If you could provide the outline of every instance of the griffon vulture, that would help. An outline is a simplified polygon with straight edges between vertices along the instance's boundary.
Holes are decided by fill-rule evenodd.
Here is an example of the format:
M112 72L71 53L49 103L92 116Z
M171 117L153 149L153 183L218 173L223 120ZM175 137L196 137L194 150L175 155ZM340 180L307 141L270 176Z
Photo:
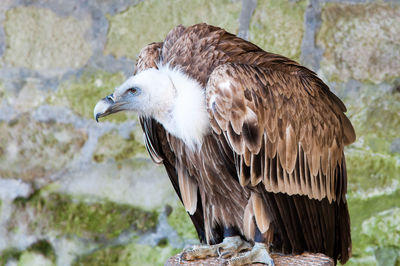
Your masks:
M95 119L120 111L131 110L139 114L147 149L154 162L164 165L174 188L191 218L203 245L194 246L184 250L182 258L187 260L221 255L227 258L230 265L258 262L274 265L268 252L273 251L297 254L305 251L323 253L344 264L351 255L350 223L346 197L347 181L344 146L355 141L355 132L349 120L345 115L346 107L312 71L283 56L266 52L255 45L219 28L205 24L198 24L189 27L177 26L169 32L163 42L152 43L143 48L138 56L134 75L116 89L113 93L98 102L94 110Z

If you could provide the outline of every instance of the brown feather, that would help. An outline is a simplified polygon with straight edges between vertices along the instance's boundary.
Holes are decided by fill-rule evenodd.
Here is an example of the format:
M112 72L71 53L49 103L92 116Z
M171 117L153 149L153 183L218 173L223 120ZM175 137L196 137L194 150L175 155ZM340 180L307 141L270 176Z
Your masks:
M294 169L296 161L297 155L297 143L295 134L293 129L291 125L289 125L286 129L286 134L285 138L286 140L285 146L286 150L285 153L286 157L285 168L286 169L288 173L292 173Z
M267 214L266 209L263 202L262 197L255 193L251 193L251 199L253 207L253 210L257 226L259 229L261 233L265 233L269 228L271 220L270 219Z
M243 218L243 227L244 235L245 235L247 239L251 239L254 237L255 233L256 226L254 220L254 214L252 201L251 198L248 202L248 203L245 208Z
M186 169L182 166L178 164L176 167L178 171L178 175L179 187L181 192L182 198L183 203L186 210L189 214L193 215L196 210L197 204L197 192L198 188L197 184L193 178L193 177L189 176L189 175Z

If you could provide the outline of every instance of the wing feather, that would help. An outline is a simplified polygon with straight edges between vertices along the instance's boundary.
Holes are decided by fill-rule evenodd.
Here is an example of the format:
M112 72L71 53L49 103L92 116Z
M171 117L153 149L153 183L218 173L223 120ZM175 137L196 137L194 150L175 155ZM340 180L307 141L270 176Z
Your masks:
M341 102L314 73L300 66L288 63L272 67L267 60L264 66L261 62L257 66L235 63L222 64L213 70L206 87L207 105L212 127L216 134L223 134L235 153L240 156L239 181L244 186L255 186L261 182L269 192L305 195L312 199L321 200L326 197L331 202L343 196L346 192L344 179L345 171L342 167L343 153L344 146L355 140L355 134L350 122L344 114L345 108Z
M182 201L187 212L191 215L193 215L196 210L197 206L197 200L198 200L197 196L198 186L196 182L192 176L190 176L186 168L177 160L177 163L176 168L178 171L178 181L180 190L182 197Z

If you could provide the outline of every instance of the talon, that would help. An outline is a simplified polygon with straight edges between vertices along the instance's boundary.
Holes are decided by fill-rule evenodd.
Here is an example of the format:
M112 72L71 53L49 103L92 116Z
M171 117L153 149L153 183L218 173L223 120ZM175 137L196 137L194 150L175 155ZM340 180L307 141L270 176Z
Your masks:
M230 251L224 251L226 252L222 252L219 256L219 258L221 258L225 259L233 256L235 253Z
M217 250L218 255L220 258L222 253L221 252L221 247L218 247Z
M244 241L238 236L232 237L226 237L223 242L215 245L197 245L190 247L184 249L179 258L183 260L188 260L203 259L209 257L219 257L225 258L231 255L241 251L250 247L250 244Z
M233 266L243 265L248 264L257 263L261 263L265 264L269 266L274 266L274 263L267 250L267 246L265 244L261 243L256 243L253 248L249 251L239 255L239 256L232 258L228 260L228 265Z

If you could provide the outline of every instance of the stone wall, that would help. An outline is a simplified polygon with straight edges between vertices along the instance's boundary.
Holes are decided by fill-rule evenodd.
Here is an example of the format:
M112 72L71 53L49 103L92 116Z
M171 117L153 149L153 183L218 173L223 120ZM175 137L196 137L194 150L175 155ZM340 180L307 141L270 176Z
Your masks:
M97 100L109 93L133 72L134 60L140 48L152 41L160 41L173 25L205 22L219 26L250 40L266 50L290 57L313 69L347 105L349 116L357 131L357 142L346 149L349 181L349 203L352 222L353 256L349 265L394 265L400 261L400 93L400 1L320 0L299 1L235 0L119 0L71 0L0 0L0 265L162 265L166 259L187 244L195 242L195 233L162 168L152 164L144 149L140 127L134 114L120 114L111 116L98 125L92 118L92 109Z

